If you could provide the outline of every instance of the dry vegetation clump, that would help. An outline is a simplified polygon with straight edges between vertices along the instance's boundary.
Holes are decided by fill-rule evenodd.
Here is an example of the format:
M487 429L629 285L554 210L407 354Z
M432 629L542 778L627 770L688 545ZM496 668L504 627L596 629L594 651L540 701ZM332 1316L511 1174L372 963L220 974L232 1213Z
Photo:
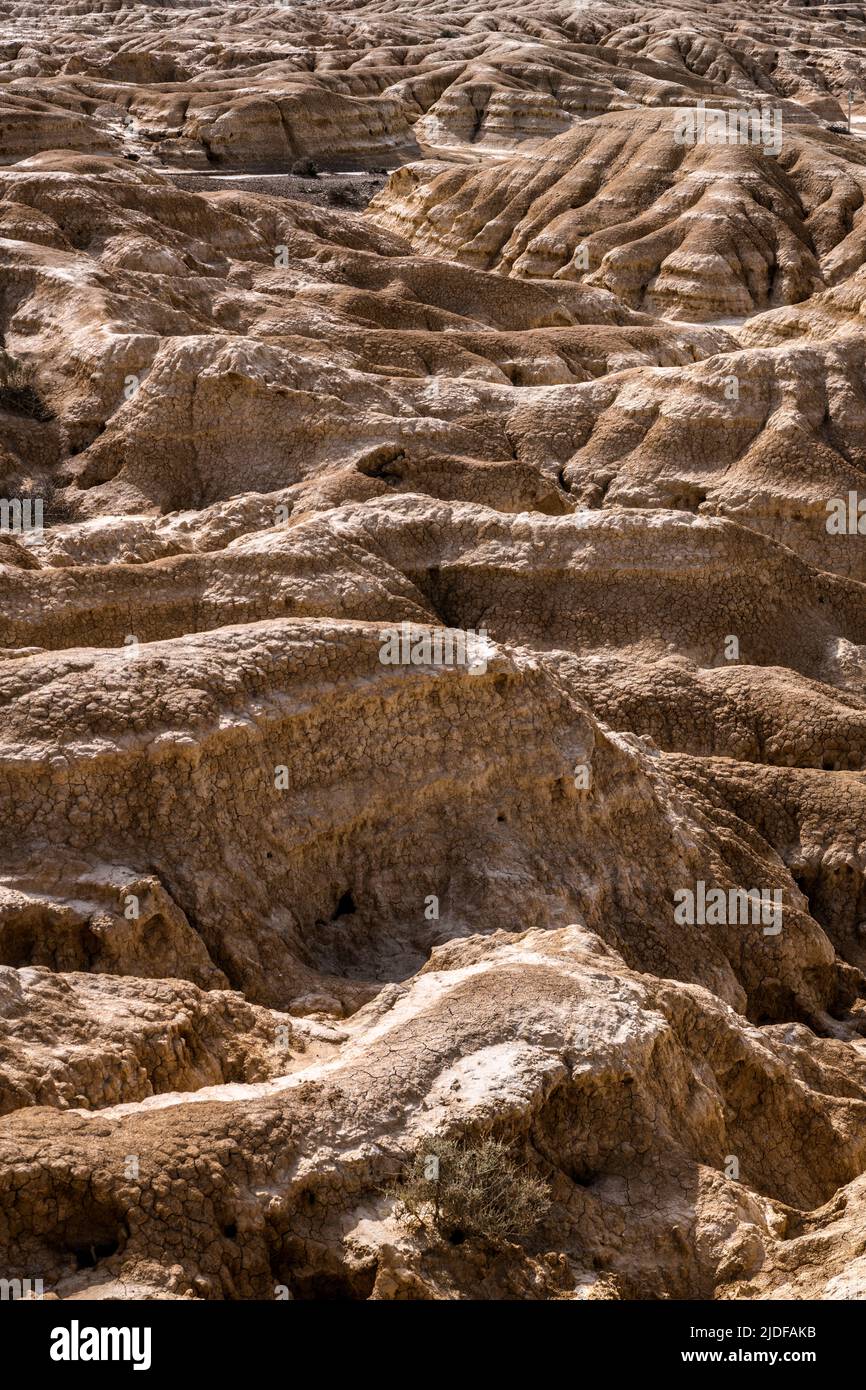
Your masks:
M66 493L59 487L50 475L44 474L37 477L26 477L15 490L15 494L23 501L29 499L34 503L39 499L42 503L42 526L49 527L64 524L74 519L74 510L69 504Z
M45 423L53 418L52 413L40 395L35 383L35 374L32 368L18 361L0 349L0 409Z
M456 1244L471 1235L499 1244L524 1238L544 1219L550 1204L548 1184L525 1164L504 1141L488 1137L474 1142L436 1138L418 1148L406 1177L393 1189L402 1214L416 1224L434 1231Z

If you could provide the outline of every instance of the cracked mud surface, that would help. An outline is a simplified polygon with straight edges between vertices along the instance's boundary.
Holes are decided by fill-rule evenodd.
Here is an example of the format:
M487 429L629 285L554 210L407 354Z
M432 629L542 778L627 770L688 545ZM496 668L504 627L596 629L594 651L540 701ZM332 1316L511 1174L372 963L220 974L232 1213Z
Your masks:
M494 1299L854 1299L866 1297L866 523L857 530L857 498L866 497L866 8L678 4L361 3L55 7L5 0L0 18L0 493L44 502L44 524L0 533L0 1276L41 1279L61 1299ZM406 1221L393 1187L417 1152L441 1138L502 1139L547 1186L551 1201L529 1234L497 1246L471 1235L452 1243ZM700 107L725 117L752 108L773 114L761 140L683 143L675 122ZM482 661L438 661L429 636L477 634ZM779 908L736 916L751 889ZM842 499L847 527L828 525L831 499Z

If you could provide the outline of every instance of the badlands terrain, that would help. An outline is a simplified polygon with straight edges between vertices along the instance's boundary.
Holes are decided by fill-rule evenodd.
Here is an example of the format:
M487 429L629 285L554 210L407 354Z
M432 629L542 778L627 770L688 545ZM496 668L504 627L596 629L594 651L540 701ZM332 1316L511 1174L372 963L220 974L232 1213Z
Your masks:
M600 2L593 0L331 0L326 4L0 2L0 481L7 521L0 542L0 1277L36 1280L59 1299L864 1299L866 1291L866 547L857 512L866 479L866 5ZM399 1192L410 1166L448 1140L474 1152L493 1138L547 1193L530 1228L498 1242L473 1229L410 1218ZM467 660L436 658L442 630L467 644Z

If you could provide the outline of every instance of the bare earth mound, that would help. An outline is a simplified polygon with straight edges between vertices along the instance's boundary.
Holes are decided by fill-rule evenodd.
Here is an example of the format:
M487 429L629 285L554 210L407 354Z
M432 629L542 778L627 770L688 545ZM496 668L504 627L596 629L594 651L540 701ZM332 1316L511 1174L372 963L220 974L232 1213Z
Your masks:
M731 3L384 3L53 6L6 0L0 11L0 1265L6 1279L39 1277L59 1299L866 1299L866 143L866 9L774 3L747 17ZM438 1152L505 1155L538 1208L499 1239L478 1222L412 1215L400 1182Z

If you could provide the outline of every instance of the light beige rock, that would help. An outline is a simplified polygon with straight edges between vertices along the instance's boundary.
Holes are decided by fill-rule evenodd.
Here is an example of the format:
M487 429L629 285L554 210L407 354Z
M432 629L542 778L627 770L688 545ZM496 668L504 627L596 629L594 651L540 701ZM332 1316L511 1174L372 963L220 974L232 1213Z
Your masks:
M856 510L866 468L864 117L844 130L848 90L866 90L866 23L853 9L772 3L747 16L727 5L487 0L172 9L9 2L0 22L0 1264L4 1278L42 1278L50 1299L821 1299L862 1300L866 1145L866 553ZM430 1144L502 1139L550 1196L532 1230L502 1243L408 1219L394 1185ZM683 142L683 121L700 109L728 122L763 108L781 141ZM16 524L14 509L40 501L44 525ZM847 525L827 526L839 498Z

